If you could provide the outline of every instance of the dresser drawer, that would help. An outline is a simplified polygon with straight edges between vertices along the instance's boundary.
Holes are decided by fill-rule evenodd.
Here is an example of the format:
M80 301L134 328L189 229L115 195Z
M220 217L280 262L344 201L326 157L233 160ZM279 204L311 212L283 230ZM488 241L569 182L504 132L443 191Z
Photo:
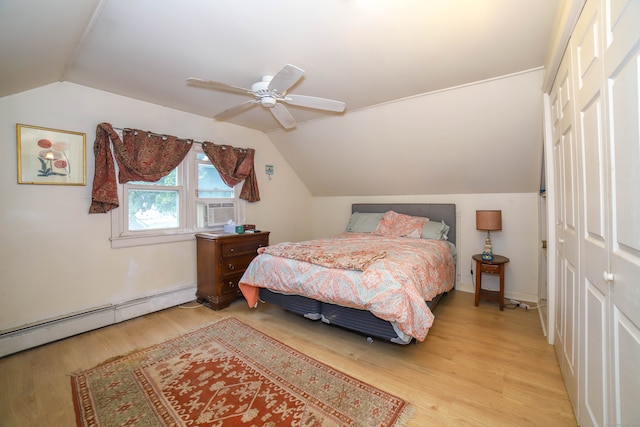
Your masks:
M224 244L221 245L222 249L222 258L232 257L249 254L255 257L257 253L258 248L265 246L268 246L264 239L257 239L246 242L236 242Z
M222 264L222 274L224 275L236 273L241 273L245 271L248 266L255 256L255 254L241 256L224 258L221 260Z
M220 281L220 288L221 294L238 294L240 293L238 285L240 278L242 277L242 273L231 275L222 277Z

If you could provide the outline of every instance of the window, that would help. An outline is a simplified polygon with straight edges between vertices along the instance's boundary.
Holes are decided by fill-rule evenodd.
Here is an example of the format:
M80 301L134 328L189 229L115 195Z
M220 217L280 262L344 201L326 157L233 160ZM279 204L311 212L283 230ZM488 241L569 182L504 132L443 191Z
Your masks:
M193 233L201 231L219 231L230 219L239 224L244 221L244 201L239 199L241 183L232 188L225 184L216 169L211 163L199 144L194 143L193 147L177 168L157 182L130 182L118 185L119 208L112 211L112 247L116 248L188 240L192 239Z
M183 180L179 178L178 167L171 172L171 173L155 183L141 181L131 182L124 184L124 192L126 200L125 208L128 213L126 217L126 233L154 230L170 230L180 228L180 222L182 215L180 215L180 200L184 198L183 192L184 186L180 185Z
M198 227L209 227L222 226L230 220L235 219L236 204L234 189L226 185L215 168L211 163L205 153L196 153L197 177L196 197L197 201L196 210L196 223Z

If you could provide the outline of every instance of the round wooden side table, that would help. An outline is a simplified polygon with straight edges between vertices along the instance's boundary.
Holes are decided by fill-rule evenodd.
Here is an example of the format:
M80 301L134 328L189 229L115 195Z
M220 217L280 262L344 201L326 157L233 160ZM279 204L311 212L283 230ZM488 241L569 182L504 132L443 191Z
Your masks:
M486 300L498 301L501 312L504 310L504 266L510 261L507 257L493 254L493 260L490 261L482 259L482 254L475 254L472 257L476 265L475 302L475 306L478 306L481 299ZM500 279L500 287L499 291L482 289L482 273L487 274L499 275Z

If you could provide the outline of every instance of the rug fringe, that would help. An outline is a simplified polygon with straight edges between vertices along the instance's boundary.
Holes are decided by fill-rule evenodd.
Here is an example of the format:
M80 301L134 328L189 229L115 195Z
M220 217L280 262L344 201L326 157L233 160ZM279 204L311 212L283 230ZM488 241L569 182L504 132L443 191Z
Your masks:
M403 410L402 410L397 419L393 425L393 427L402 427L406 426L411 419L412 419L415 414L416 410L414 406L408 403Z

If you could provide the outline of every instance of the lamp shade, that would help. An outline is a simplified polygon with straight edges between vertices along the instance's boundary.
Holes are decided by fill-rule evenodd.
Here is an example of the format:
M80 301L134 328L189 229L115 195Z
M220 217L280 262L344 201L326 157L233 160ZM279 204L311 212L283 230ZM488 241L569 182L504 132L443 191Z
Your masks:
M476 210L476 229L478 230L493 231L502 229L501 214L501 210Z

